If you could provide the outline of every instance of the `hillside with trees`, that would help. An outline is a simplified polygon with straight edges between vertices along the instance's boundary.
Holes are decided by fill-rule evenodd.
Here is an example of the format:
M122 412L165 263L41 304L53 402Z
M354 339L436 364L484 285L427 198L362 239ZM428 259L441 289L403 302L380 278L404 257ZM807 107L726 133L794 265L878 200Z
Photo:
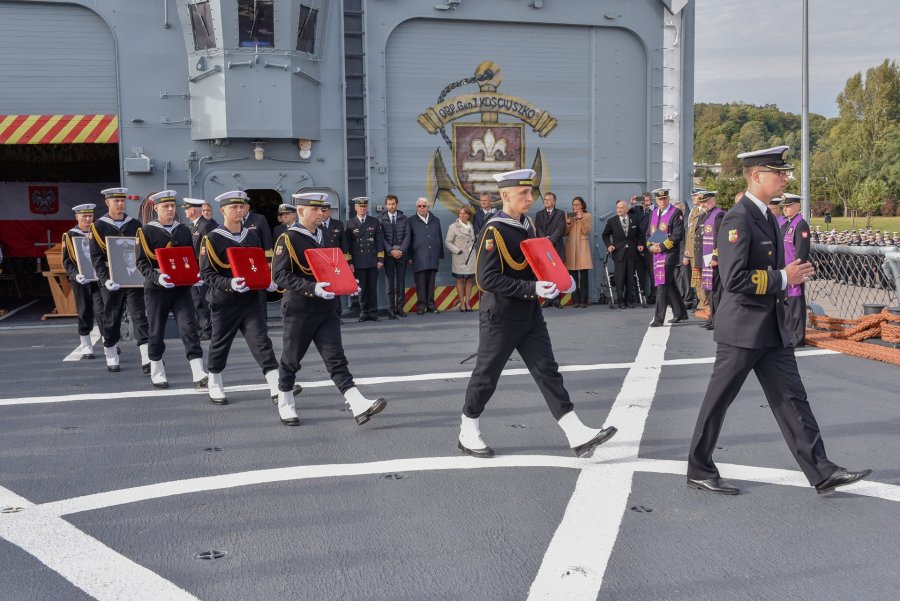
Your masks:
M838 116L830 119L810 113L810 186L811 206L814 216L830 211L835 215L847 215L852 208L862 215L900 215L900 208L895 200L900 194L900 69L894 61L885 60L882 64L850 77L836 100L839 110ZM736 193L744 189L740 163L735 156L741 152L784 144L792 147L791 162L799 169L788 185L788 192L799 193L800 181L801 115L781 111L774 105L758 106L738 102L726 104L699 103L695 105L694 163L722 165L719 177L702 168L695 173L701 187L718 190L723 203L729 207Z

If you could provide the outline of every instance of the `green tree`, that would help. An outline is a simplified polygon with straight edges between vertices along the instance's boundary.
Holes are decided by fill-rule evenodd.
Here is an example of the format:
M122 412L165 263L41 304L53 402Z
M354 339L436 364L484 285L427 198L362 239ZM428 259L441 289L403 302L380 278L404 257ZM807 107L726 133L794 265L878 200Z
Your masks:
M851 198L850 205L852 208L866 215L866 227L870 228L872 214L878 214L888 194L888 188L885 182L874 177L870 177L865 180L855 189Z

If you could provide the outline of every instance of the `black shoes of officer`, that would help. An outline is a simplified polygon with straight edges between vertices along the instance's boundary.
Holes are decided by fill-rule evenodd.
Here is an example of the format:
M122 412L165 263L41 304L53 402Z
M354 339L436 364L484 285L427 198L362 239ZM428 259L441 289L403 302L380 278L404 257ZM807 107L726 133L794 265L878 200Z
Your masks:
M716 494L731 495L735 495L739 494L739 489L735 487L727 486L721 484L720 480L717 476L716 478L704 479L697 479L687 478L687 486L699 490Z
M358 425L362 425L368 422L371 418L373 416L383 411L386 406L386 400L383 398L379 398L363 413L354 417Z
M668 320L668 323L673 324L684 322L689 320L688 316L686 314L678 317L673 317L672 319Z
M707 330L714 330L714 326L713 322L709 320L699 325L701 327Z
M424 315L425 313L425 309L421 308L420 308L416 310L417 315Z
M839 467L834 473L821 483L816 485L815 487L818 494L826 494L832 492L838 487L847 485L856 482L865 478L872 473L872 469L867 469L856 472L848 471L847 469Z
M407 315L407 313L400 308L397 308L395 312L398 317L406 317Z
M585 443L571 448L577 457L584 457L590 454L594 448L602 444L610 439L618 432L616 427L611 426L606 428L601 429L592 439Z
M394 310L389 308L388 313L388 319L391 320L396 320L397 316Z
M649 325L651 327L659 327L663 326L663 323L660 321L654 319Z
M458 441L457 447L460 452L479 458L489 458L494 457L494 451L491 447L487 446L477 449L471 449L464 446L461 441Z

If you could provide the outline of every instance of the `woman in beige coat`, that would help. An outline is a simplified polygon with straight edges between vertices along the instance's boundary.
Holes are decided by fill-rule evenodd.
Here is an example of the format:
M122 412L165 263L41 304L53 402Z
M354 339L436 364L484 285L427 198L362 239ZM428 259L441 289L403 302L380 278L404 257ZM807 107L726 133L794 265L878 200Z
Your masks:
M445 245L451 255L452 264L451 269L452 274L455 279L459 302L458 309L462 312L472 311L470 300L475 271L475 254L473 250L475 243L475 234L473 226L470 222L471 214L469 207L461 207L458 214L459 219L449 225L445 239Z
M572 200L573 215L566 215L565 242L566 258L565 263L576 283L576 290L573 294L573 307L586 307L589 301L589 272L593 269L590 242L590 236L592 229L592 215L586 212L586 204L582 197L577 196Z

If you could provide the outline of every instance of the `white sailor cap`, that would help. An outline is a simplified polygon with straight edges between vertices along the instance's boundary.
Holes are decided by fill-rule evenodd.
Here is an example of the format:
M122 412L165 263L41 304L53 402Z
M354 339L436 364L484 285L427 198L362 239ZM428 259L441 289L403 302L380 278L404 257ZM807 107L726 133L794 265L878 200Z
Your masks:
M280 204L277 212L280 214L293 213L295 212L295 206L288 204Z
M364 196L359 196L361 197L356 197L352 199L352 203L355 205L359 205L368 206L369 200L369 198Z
M176 201L176 197L177 193L173 190L164 190L151 195L149 199L156 206L166 203L170 202L174 203Z
M107 199L116 198L127 198L128 193L128 189L123 187L116 188L112 188L101 190L101 194Z
M783 197L780 204L783 205L794 204L799 203L803 200L801 196L789 193L784 193Z
M296 206L327 207L331 205L327 202L329 197L327 193L319 192L309 192L305 193L291 194ZM355 202L358 199L354 199Z
M737 158L742 160L745 167L763 166L775 170L793 170L793 166L787 163L785 159L790 147L782 144L781 146L738 154Z
M696 202L702 202L708 200L717 196L717 191L711 190L700 190L694 193L693 198Z
M536 174L534 170L530 169L522 169L513 171L494 174L492 176L497 183L498 188L525 186L532 187L534 178Z
M92 213L96 207L96 205L91 203L85 203L72 207L73 212L77 214L81 214Z
M670 189L666 188L659 188L652 191L651 193L655 199L664 198L669 198Z
M200 199L185 197L182 202L182 208L201 208L206 201L202 199Z
M221 205L219 206L225 206L235 204L248 204L249 196L243 191L236 190L223 193L215 198L215 201Z

